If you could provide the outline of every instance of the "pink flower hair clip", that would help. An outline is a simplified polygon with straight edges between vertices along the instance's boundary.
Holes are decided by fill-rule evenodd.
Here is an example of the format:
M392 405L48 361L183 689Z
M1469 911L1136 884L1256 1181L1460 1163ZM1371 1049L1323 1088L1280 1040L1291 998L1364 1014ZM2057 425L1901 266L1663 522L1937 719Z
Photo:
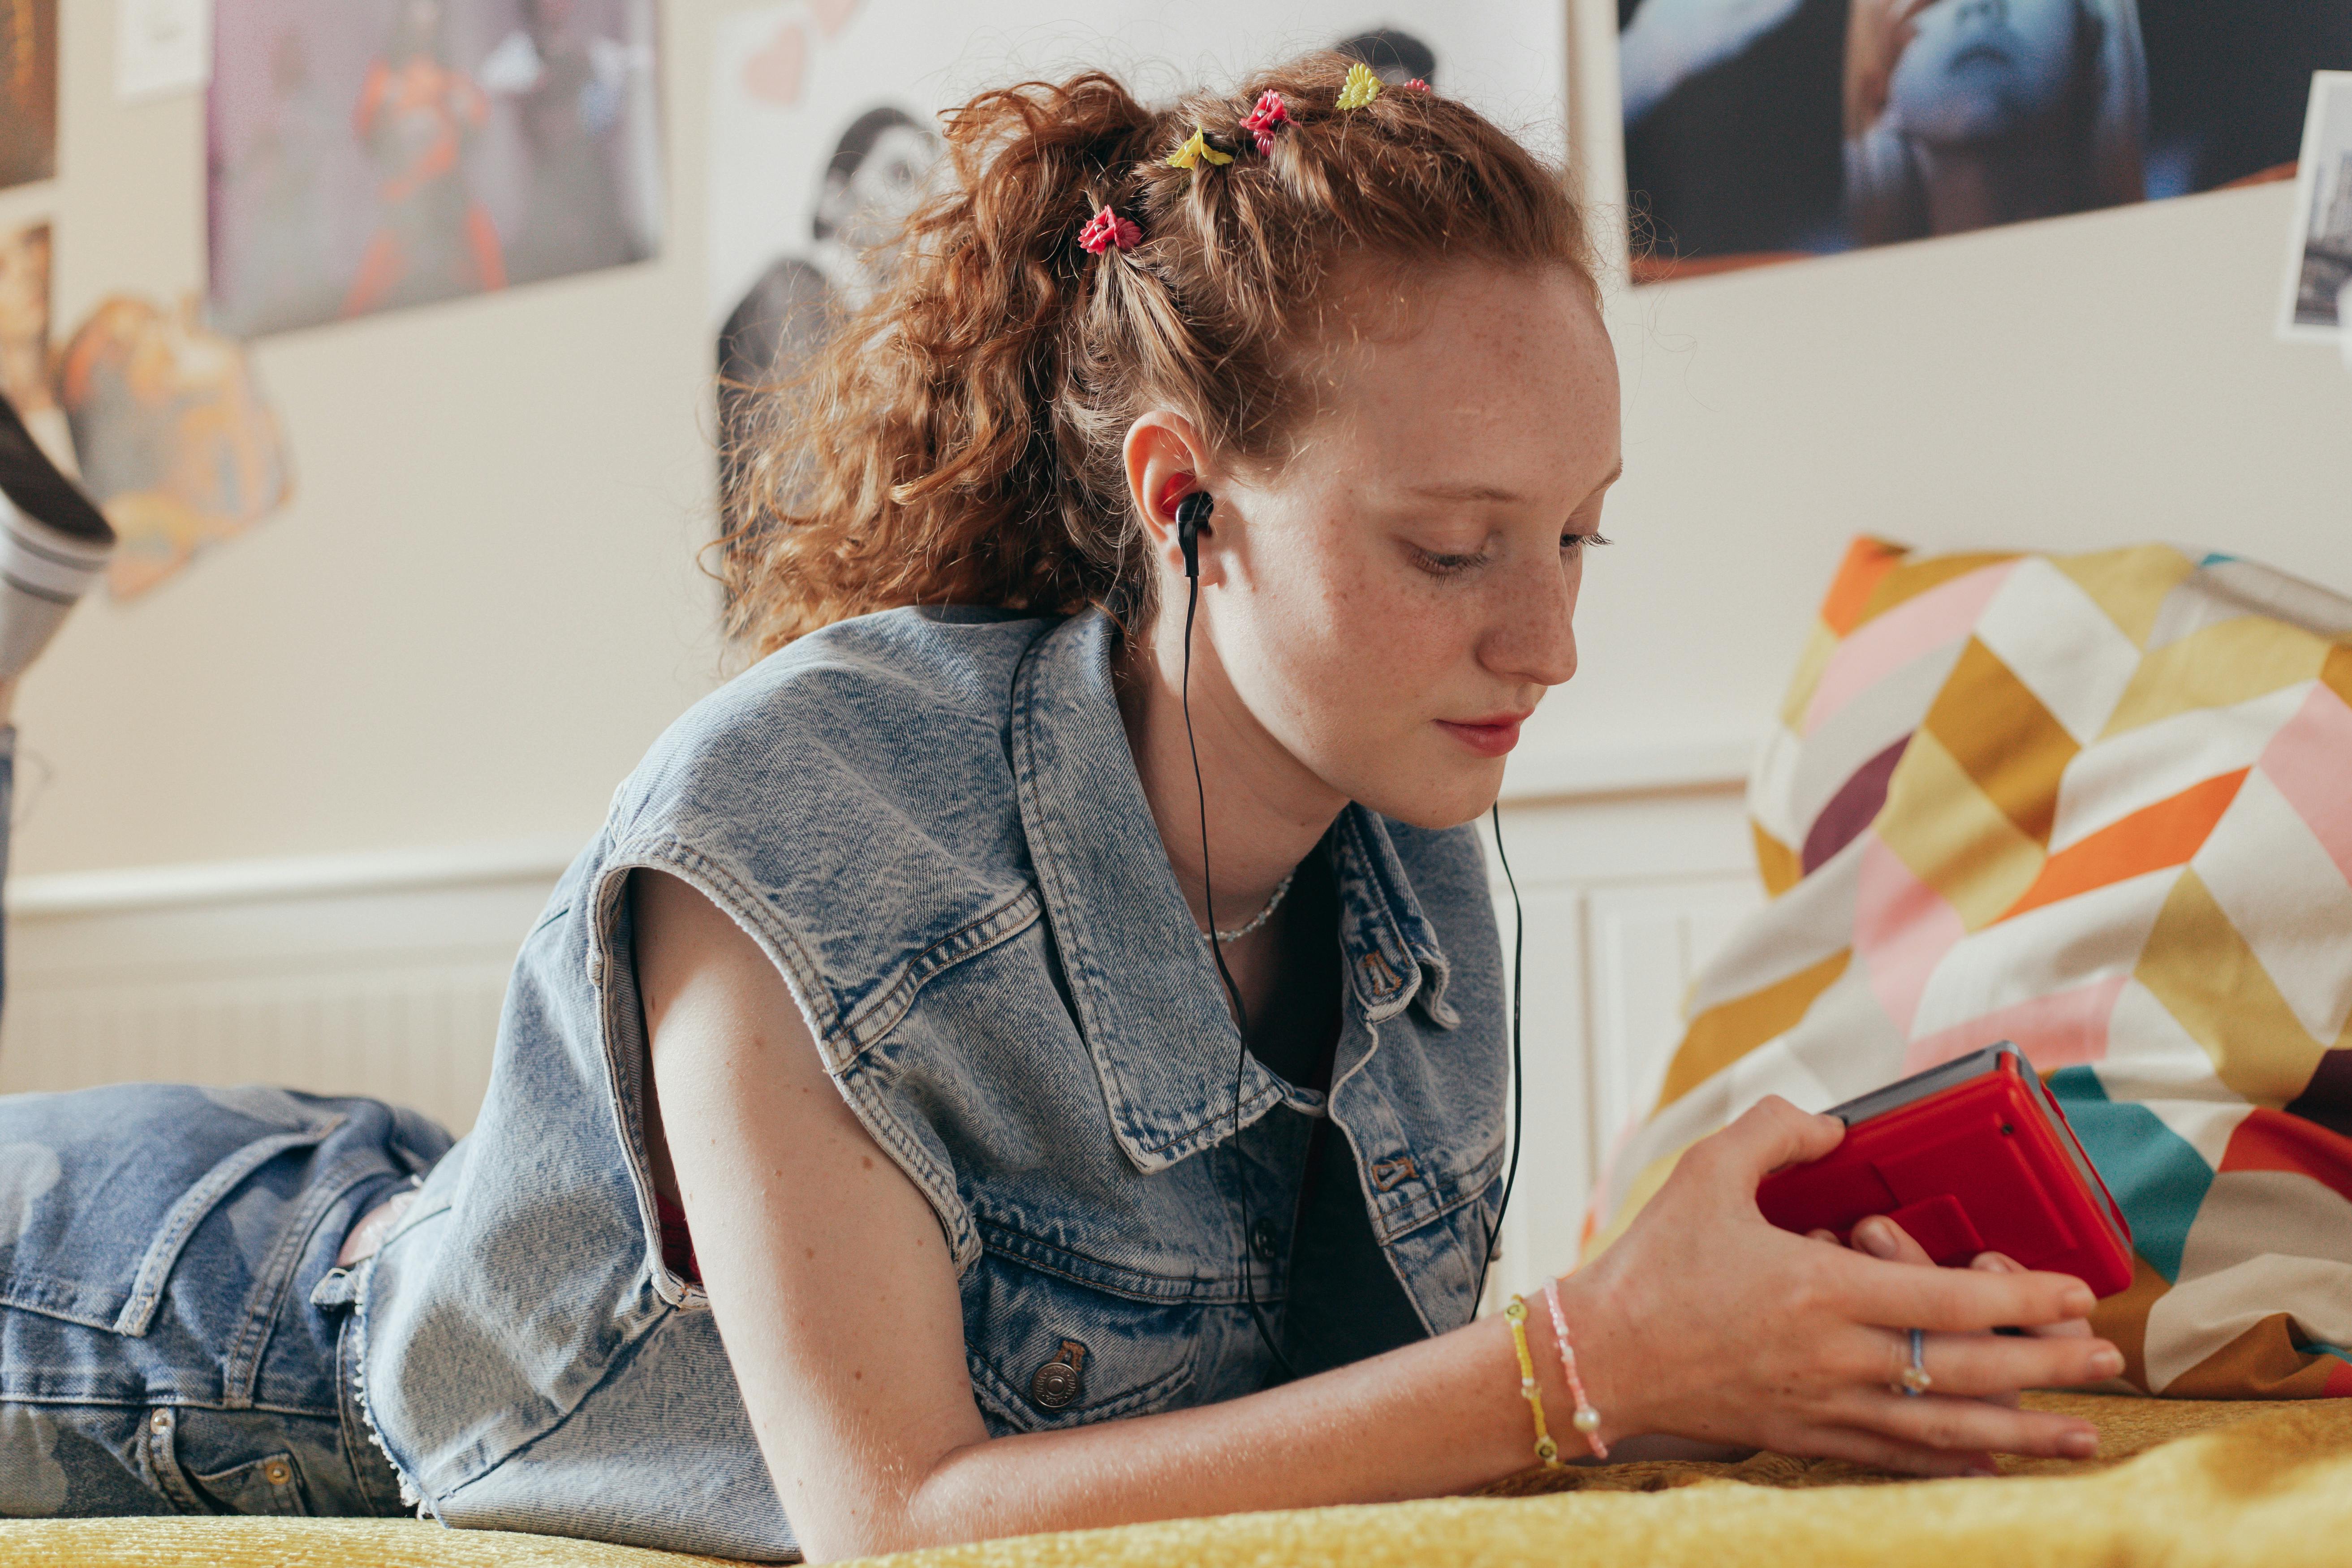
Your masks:
M1403 84L1406 89L1425 93L1431 92L1430 85L1423 79L1417 77L1410 79Z
M1256 149L1261 156L1270 156L1276 127L1290 121L1285 103L1276 91L1270 89L1262 93L1252 110L1240 121L1240 128L1254 137Z
M1139 226L1132 221L1118 215L1106 205L1079 230L1078 244L1087 253L1097 256L1113 249L1126 252L1139 244L1141 237Z

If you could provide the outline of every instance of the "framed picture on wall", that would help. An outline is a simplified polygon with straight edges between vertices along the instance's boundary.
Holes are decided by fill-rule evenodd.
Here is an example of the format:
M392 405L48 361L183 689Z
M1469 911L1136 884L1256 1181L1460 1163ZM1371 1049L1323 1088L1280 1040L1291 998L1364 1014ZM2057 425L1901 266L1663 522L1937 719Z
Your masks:
M1652 279L1958 233L2290 175L2298 152L2305 85L2315 68L2352 68L2352 5L2344 0L2281 0L2256 7L2191 0L1618 0L1621 89L1637 278Z
M1341 48L1396 85L1416 78L1474 104L1553 158L1564 156L1568 11L1560 0L1370 6L1359 0L1301 0L1271 9L1255 0L1200 0L1180 7L1133 0L1003 0L979 12L954 0L788 0L721 17L710 79L709 310L718 372L722 497L733 489L728 456L746 439L758 386L787 380L814 355L840 310L858 304L888 275L888 237L928 193L941 153L938 114L987 87L1107 68L1148 100L1220 82L1313 48Z
M208 97L210 310L222 329L247 337L646 260L658 251L664 196L657 117L657 30L655 0L215 0L213 74Z

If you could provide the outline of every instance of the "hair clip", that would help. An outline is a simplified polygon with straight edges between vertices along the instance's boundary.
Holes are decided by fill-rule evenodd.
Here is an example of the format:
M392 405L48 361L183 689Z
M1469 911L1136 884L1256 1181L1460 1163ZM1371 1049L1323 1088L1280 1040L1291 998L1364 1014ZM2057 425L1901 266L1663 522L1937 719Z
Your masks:
M1184 169L1196 169L1202 160L1220 166L1233 162L1233 154L1223 153L1206 143L1204 132L1197 127L1191 137L1173 153L1164 160L1166 165Z
M1286 107L1277 92L1270 89L1262 93L1252 110L1240 121L1240 128L1254 136L1257 152L1263 156L1270 156L1276 128L1289 121Z
M1334 106L1340 110L1353 110L1368 105L1379 95L1382 88L1381 80L1367 65L1359 62L1350 66Z
M1416 77L1405 82L1403 86L1408 89L1424 93L1428 93L1432 91L1430 85L1423 79Z
M1082 248L1090 254L1098 256L1110 249L1123 251L1133 248L1140 240L1140 228L1136 223L1118 215L1106 205L1083 226L1078 234L1078 243Z

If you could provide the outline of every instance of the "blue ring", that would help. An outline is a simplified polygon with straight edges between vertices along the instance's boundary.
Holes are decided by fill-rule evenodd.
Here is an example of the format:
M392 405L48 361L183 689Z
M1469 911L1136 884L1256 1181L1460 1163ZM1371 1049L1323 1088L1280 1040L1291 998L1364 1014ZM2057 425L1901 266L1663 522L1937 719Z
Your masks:
M1924 1365L1925 1330L1913 1328L1908 1331L1910 1352L1910 1370L1919 1375L1923 1384L1927 1375ZM1920 1397L1925 1392L1925 1385L1916 1387L1905 1383L1900 1389L1906 1397Z

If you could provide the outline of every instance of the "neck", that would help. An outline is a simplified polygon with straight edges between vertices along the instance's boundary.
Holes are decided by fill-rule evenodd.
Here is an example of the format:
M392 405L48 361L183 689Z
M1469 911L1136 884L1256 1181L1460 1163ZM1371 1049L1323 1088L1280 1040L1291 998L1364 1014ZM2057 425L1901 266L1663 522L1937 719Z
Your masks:
M1348 801L1310 773L1258 722L1234 690L1211 637L1206 603L1194 628L1191 687L1192 735L1198 748L1200 790L1196 792L1182 698L1184 618L1181 595L1164 604L1150 632L1121 647L1118 688L1125 728L1149 807L1194 922L1206 930L1212 922L1208 879L1203 876L1202 799L1207 802L1207 868L1213 875L1214 922L1227 929L1242 925L1264 909L1283 879L1313 849Z
M2070 151L2053 126L2048 133L2012 137L1990 144L1914 143L1926 190L1932 233L1958 233L2067 212L2074 206L2068 182Z

